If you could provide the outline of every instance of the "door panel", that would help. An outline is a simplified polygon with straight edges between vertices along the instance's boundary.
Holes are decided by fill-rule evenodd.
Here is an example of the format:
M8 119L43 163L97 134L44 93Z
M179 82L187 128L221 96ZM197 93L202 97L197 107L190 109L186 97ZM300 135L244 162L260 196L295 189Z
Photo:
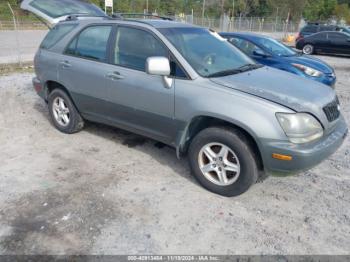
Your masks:
M160 76L149 75L145 71L145 66L147 58L154 56L168 56L169 52L162 42L150 32L133 27L119 26L114 37L112 57L110 62L115 65L109 65L107 76L109 83L107 92L104 94L104 98L113 109L105 113L110 118L122 125L130 127L136 132L142 133L169 144L173 143L174 135L176 131L174 127L174 99L175 85L168 89L164 83L164 77Z
M329 33L329 37L331 44L332 52L339 54L344 54L349 53L349 50L350 42L348 42L348 38L345 34L339 33Z
M174 98L175 86L169 89L165 87L163 77L159 76L153 76L141 71L122 67L114 65L109 65L109 73L120 77L114 78L109 78L108 91L104 94L104 100L108 102L108 110L104 114L118 123L119 125L129 127L136 132L140 131L153 138L170 144L175 133L174 122Z
M350 36L349 39L346 40L345 53L346 54L350 54Z
M330 41L326 33L319 33L312 37L311 40L311 44L313 44L317 53L317 51L324 52L331 52L331 48Z
M79 111L84 115L90 115L95 117L99 117L104 114L106 110L109 110L103 102L104 96L103 94L106 90L109 83L106 77L106 73L108 70L108 65L103 63L88 60L76 57L66 55L62 55L60 61L58 72L59 72L59 80L69 91Z
M61 55L58 67L59 79L62 84L68 88L79 111L83 114L88 114L96 116L100 116L104 114L106 105L103 103L104 95L109 84L109 82L106 76L110 66L106 63L108 59L108 45L113 26L105 25L100 26L92 26L85 29L74 39L68 47L64 55Z

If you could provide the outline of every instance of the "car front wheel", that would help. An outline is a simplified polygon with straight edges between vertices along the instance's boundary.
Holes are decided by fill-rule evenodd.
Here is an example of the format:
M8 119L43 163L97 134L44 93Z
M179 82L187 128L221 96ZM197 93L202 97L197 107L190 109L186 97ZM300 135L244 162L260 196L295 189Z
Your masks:
M208 128L200 132L193 140L189 149L189 160L192 172L201 185L210 191L221 195L230 197L239 195L247 191L258 180L258 168L257 161L246 137L241 131L235 129L227 128L214 127Z

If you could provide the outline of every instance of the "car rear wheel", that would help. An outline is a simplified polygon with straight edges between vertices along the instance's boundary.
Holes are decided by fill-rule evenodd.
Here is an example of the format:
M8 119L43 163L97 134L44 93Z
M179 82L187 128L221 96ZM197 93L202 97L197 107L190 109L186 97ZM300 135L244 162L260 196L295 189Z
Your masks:
M309 44L308 44L304 46L303 49L303 53L307 55L310 55L314 53L314 49L313 45Z
M239 195L247 191L258 180L258 168L257 161L254 154L250 148L248 140L244 134L238 130L229 128L212 127L201 131L193 140L189 149L189 160L192 172L201 185L210 191L221 195L230 197Z
M49 110L52 122L57 129L62 132L68 134L72 134L80 131L84 126L84 121L75 107L72 101L68 95L64 91L59 89L55 89L49 94L48 101Z

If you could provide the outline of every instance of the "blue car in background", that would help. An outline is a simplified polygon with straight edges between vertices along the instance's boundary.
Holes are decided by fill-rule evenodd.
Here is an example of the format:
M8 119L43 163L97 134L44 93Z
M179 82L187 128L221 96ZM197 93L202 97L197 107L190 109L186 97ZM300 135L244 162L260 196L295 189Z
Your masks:
M336 76L333 68L321 60L316 58L304 55L272 38L267 37L250 33L220 33L221 36L226 39L232 44L241 50L256 61L261 64L283 70L304 77L312 79L333 87L336 82Z

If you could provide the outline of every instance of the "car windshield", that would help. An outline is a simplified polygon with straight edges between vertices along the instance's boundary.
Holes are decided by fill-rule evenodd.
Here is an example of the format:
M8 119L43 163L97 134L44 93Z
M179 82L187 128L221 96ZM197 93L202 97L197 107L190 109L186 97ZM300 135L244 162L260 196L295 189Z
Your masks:
M162 28L158 30L174 45L174 46L195 70L200 75L204 77L218 77L255 69L260 66L242 52L230 44L216 33L204 28Z
M343 32L349 35L350 33L350 28L342 28L338 31Z
M297 55L297 52L281 43L276 40L267 38L263 38L258 40L258 42L266 49L273 54L279 56L293 56Z

